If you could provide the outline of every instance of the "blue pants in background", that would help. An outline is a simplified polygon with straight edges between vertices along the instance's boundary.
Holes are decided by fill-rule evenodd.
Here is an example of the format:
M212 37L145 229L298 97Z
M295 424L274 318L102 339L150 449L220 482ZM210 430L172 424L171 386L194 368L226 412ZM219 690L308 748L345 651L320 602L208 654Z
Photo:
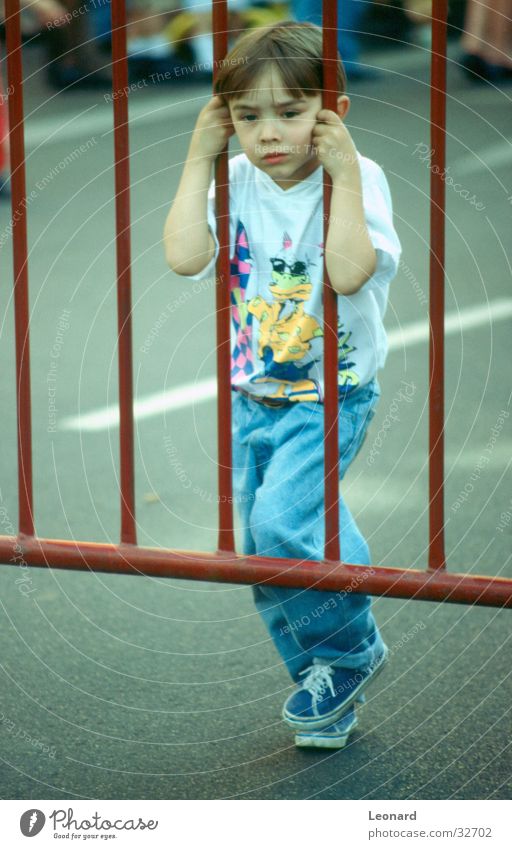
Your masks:
M357 62L359 57L359 29L367 4L358 0L338 0L337 4L338 12L338 49L344 63ZM298 21L307 21L318 26L322 26L322 3L318 0L292 0L291 7L293 18Z

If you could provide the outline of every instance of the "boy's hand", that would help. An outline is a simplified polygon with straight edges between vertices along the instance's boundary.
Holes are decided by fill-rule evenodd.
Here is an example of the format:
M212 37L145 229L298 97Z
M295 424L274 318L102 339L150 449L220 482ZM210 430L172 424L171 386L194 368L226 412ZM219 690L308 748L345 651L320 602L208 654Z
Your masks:
M354 166L358 167L358 161L356 149L349 132L339 116L334 111L323 109L317 113L316 118L317 122L312 134L312 143L315 147L318 159L329 174L333 182L341 176L345 177L353 171Z
M229 109L220 96L216 95L201 110L197 119L190 146L190 151L194 157L213 159L222 151L228 140L235 132L231 119Z

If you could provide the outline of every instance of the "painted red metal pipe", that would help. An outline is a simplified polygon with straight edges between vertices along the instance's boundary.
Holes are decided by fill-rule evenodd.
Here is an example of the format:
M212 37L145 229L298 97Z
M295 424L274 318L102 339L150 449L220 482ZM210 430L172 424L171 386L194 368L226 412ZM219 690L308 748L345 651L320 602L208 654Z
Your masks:
M121 542L136 544L134 479L133 367L131 305L130 159L128 115L128 70L126 46L126 13L125 0L111 0L113 92L115 179L118 337L119 404L120 408L120 486L121 508Z
M512 580L476 575L465 575L436 570L424 571L360 565L258 557L247 557L230 553L220 554L145 548L126 545L117 546L97 543L0 536L0 561L18 563L17 567L36 566L85 571L89 570L112 573L241 584L267 583L281 586L366 593L391 597L481 605L495 607L512 607Z
M432 153L430 175L430 335L429 360L429 569L446 569L444 532L444 374L445 252L445 184L442 178L446 160L446 56L447 0L434 0L432 28L431 109L431 147Z
M324 363L324 467L325 471L324 496L325 522L325 544L324 555L327 560L336 561L340 559L339 524L339 477L338 408L338 298L329 281L325 254L329 225L332 188L332 182L328 172L324 169L323 179L324 261L323 265L324 285L323 299ZM337 41L337 3L323 0L322 14L323 50L323 80L322 107L337 112L337 71L336 67Z
M23 79L19 0L6 0L5 9L8 90L12 92L8 99L10 160L11 164L11 191L14 285L17 415L18 489L19 517L19 528L23 534L34 535L32 455L31 400L29 327L29 302L26 189L24 137Z
M234 534L232 486L231 384L231 348L230 267L229 186L228 157L228 144L216 159L215 166L217 237L219 242L219 254L216 264L216 344L218 400L217 405L219 518L218 551L234 552ZM214 64L214 81L228 49L228 12L226 0L214 0L212 21L213 29Z

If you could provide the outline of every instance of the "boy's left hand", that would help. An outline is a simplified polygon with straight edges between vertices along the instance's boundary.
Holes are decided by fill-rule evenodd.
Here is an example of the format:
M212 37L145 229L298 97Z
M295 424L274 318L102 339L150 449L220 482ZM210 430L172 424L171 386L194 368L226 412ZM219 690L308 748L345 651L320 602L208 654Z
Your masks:
M316 118L317 122L312 132L312 143L315 147L318 159L329 174L333 181L341 175L345 176L353 170L354 166L358 166L358 161L356 149L349 132L339 116L333 110L321 109L317 114Z

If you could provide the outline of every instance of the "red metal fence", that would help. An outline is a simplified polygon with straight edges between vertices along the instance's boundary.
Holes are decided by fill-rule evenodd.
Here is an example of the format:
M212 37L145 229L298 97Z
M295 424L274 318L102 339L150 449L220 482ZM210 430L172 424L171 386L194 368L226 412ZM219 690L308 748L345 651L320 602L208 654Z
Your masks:
M221 425L231 417L230 360L230 315L229 288L219 282L229 278L228 148L218 157L215 168L219 249L217 265L217 310L219 535L217 552L211 554L140 547L136 544L134 465L130 247L130 174L125 0L112 0L112 51L114 103L119 390L120 405L121 529L119 545L37 538L35 534L33 506L28 277L23 92L19 0L6 0L6 24L12 181L13 249L16 358L19 536L0 536L0 562L31 565L247 584L266 582L286 586L339 590L351 585L353 591L395 597L512 607L512 579L447 573L444 546L444 257L445 199L444 190L446 86L446 30L447 0L434 0L431 90L431 147L434 152L431 171L429 418L429 557L426 571L373 566L371 575L367 567L340 562L338 497L337 302L324 264L325 424L325 518L326 540L324 562L310 562L241 555L235 553L232 496L230 430ZM324 1L324 108L336 109L336 57L337 3ZM228 47L226 0L213 0L214 67L219 67ZM326 239L331 188L330 179L324 171L324 243Z

